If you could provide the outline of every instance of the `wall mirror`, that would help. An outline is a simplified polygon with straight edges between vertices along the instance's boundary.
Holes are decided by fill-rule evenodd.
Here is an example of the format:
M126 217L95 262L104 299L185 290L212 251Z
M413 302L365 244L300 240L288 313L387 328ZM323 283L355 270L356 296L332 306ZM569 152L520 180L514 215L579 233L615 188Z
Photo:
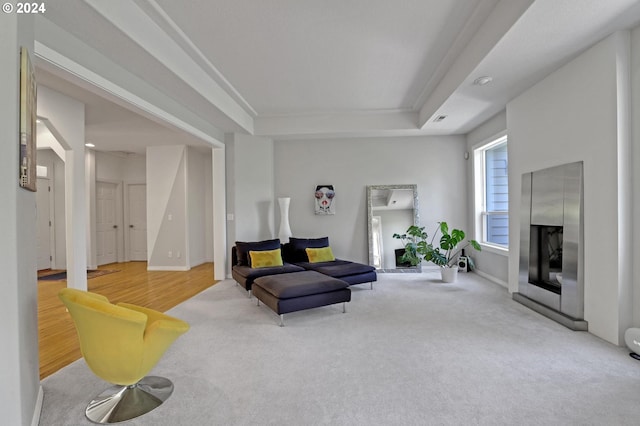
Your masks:
M412 225L419 225L417 185L413 184L405 185L373 185L367 186L367 214L369 249L369 264L375 267L380 272L421 272L420 265L414 267L402 263L400 259L404 251L402 242L392 237L394 233L402 234L406 232L407 228Z

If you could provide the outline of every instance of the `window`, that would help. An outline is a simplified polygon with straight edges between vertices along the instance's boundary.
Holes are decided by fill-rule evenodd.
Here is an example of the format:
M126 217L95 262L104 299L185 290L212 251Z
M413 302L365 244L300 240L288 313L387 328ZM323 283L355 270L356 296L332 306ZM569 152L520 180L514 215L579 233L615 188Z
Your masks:
M504 249L508 248L508 167L507 136L505 135L491 141L474 149L475 171L476 205L476 239L484 244Z

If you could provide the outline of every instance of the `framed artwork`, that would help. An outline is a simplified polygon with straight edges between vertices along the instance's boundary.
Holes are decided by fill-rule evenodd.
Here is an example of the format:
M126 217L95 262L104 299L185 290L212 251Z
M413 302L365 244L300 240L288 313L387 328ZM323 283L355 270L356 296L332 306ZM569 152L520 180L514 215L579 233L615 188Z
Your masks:
M317 185L315 191L315 214L320 215L331 215L335 214L335 204L334 200L335 196L335 191L333 185Z
M36 139L37 89L34 71L30 60L28 51L25 47L21 47L20 52L21 62L20 71L20 132L19 185L24 188L34 192L36 191Z

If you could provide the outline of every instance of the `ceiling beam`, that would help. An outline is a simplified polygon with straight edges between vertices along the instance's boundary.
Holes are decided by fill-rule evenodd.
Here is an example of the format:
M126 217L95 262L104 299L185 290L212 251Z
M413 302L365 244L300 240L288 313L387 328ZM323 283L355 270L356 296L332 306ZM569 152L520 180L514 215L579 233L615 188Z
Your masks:
M73 78L83 82L83 88L91 88L93 92L99 91L102 96L129 109L133 108L142 115L153 120L167 123L196 137L218 148L225 147L222 141L224 134L212 126L204 130L199 127L171 112L158 106L157 102L151 102L140 96L118 85L99 74L94 72L42 43L36 39L35 44L36 65L58 75L70 74Z
M495 47L498 42L520 18L533 2L533 0L501 0L496 4L491 13L478 29L462 51L453 62L419 110L418 127L423 129L434 125L432 119L440 114L439 109L445 102L458 88L489 52Z
M276 139L284 139L316 137L317 138L339 136L366 136L374 133L379 135L384 133L388 135L409 132L414 134L420 131L417 126L417 113L410 111L374 111L370 112L320 113L259 116L255 118L255 135L270 137Z
M246 110L226 91L171 37L147 14L133 2L119 2L117 7L101 0L85 0L94 10L152 56L236 124L249 133L253 133L253 115Z

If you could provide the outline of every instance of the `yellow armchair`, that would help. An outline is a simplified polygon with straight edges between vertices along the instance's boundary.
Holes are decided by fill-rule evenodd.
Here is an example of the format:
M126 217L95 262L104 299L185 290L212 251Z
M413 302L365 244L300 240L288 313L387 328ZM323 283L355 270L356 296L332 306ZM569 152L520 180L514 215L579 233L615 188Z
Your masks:
M189 325L183 321L150 309L125 303L111 304L106 297L93 293L65 287L59 293L60 298L67 308L75 324L83 356L87 364L94 374L106 381L117 385L108 389L90 402L85 412L89 420L98 423L114 423L134 418L152 410L163 403L172 393L173 385L169 379L155 376L146 376L156 364L168 348L178 337L189 329Z

